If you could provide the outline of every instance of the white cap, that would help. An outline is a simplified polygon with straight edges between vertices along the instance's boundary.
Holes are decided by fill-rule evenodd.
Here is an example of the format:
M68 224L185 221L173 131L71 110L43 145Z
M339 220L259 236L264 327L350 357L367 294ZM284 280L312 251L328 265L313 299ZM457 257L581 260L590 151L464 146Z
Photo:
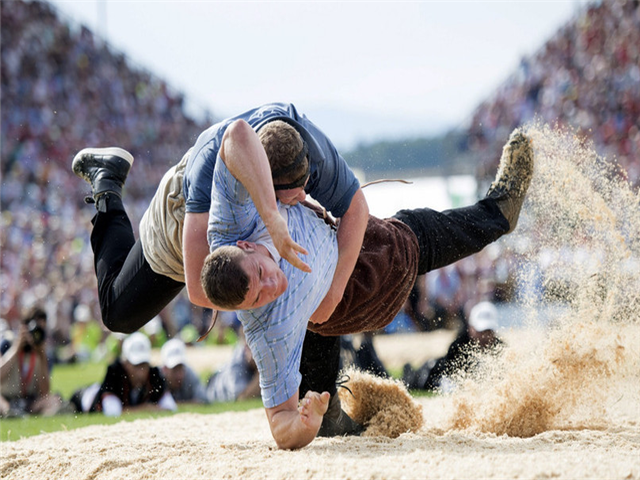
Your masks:
M143 328L144 332L148 335L155 335L159 334L162 330L162 319L158 316L153 317Z
M89 307L85 304L80 304L75 307L73 315L76 322L84 323L88 322L91 318L91 311Z
M122 345L122 356L124 360L126 360L133 365L138 365L144 363L150 363L151 357L151 343L147 336L140 332L134 332L125 339Z
M483 301L474 306L471 310L469 317L469 325L479 332L482 332L488 330L497 330L498 326L498 313L496 307L491 302Z
M162 361L164 366L171 369L179 365L186 365L186 346L182 340L176 338L168 341L164 344L161 350Z

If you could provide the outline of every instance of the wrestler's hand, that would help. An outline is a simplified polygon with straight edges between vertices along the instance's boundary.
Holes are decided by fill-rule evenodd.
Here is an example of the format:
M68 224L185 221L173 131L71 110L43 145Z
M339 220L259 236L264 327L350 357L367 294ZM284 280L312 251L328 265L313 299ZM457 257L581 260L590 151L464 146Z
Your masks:
M320 427L324 415L328 408L328 403L331 395L327 392L320 393L309 391L299 403L298 409L302 423L309 428L317 431Z
M286 221L279 213L271 217L268 221L265 221L265 225L270 234L276 248L282 257L295 267L305 272L310 273L311 269L308 265L299 258L298 254L302 254L307 255L308 253L306 249L294 242L289 233Z
M309 320L311 323L318 324L322 324L326 322L331 316L335 310L342 297L342 292L338 295L335 294L335 289L331 288L320 304L312 315Z

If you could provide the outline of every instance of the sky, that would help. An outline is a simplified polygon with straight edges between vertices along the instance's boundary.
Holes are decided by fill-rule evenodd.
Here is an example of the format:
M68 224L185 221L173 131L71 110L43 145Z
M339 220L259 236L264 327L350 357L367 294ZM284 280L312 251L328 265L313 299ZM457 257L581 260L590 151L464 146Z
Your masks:
M351 149L359 143L434 135L465 124L473 110L516 70L521 58L533 54L586 3L582 0L533 1L328 2L305 2L181 1L51 0L64 15L91 28L138 65L160 76L176 89L185 93L191 104L208 108L217 119L232 116L258 105L274 101L292 102L327 134L339 149Z

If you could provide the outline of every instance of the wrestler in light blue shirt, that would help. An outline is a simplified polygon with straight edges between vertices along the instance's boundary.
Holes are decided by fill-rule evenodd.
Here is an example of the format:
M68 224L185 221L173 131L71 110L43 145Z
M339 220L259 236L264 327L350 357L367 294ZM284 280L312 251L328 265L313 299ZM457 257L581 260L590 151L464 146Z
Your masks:
M253 202L244 186L231 175L224 162L218 157L213 174L213 181L218 194L212 199L209 218L208 239L211 251L223 245L235 245L239 239L264 244L269 250L288 280L287 290L273 302L257 309L238 311L238 317L243 326L247 343L251 350L260 374L260 384L263 403L267 409L282 404L295 394L302 380L299 371L302 348L308 321L326 294L331 284L338 257L336 233L310 210L300 204L293 206L279 204L279 208L284 213L292 239L310 252L305 258L313 273L305 273L279 257Z

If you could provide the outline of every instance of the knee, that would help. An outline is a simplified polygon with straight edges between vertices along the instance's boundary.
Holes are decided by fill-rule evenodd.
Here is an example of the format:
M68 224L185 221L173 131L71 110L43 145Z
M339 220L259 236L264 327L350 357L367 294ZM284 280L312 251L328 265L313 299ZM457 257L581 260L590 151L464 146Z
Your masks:
M128 334L135 332L137 329L133 323L134 322L130 322L126 316L118 315L108 315L103 314L103 323L106 328L110 331L115 333L119 333Z

